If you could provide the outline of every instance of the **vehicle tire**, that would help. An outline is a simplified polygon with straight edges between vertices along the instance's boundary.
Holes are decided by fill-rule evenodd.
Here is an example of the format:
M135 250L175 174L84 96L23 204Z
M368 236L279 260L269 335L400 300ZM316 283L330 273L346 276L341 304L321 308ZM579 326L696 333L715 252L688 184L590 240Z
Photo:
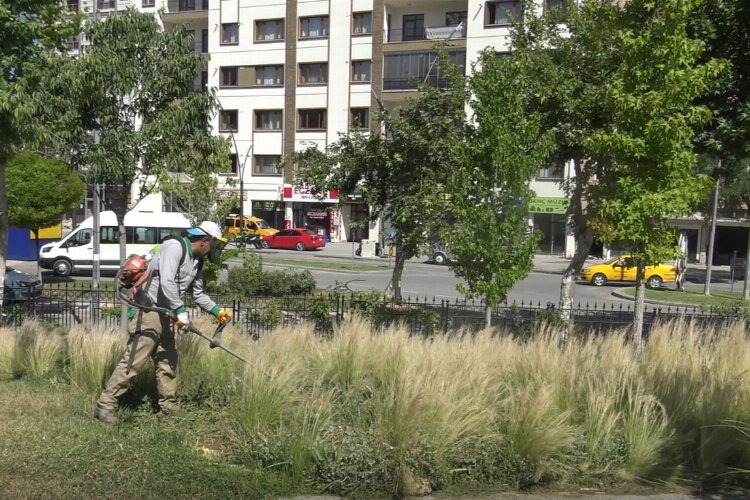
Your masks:
M383 251L381 247L379 246L377 247L376 248L376 252L375 252L377 257L380 257L383 253Z
M361 256L361 247L355 250L355 255L357 256Z
M261 241L260 246L261 248L266 249L270 248L270 244L266 241Z
M657 288L661 287L663 283L663 279L659 276L658 275L654 275L650 277L649 277L647 281L647 286L651 288Z
M296 245L296 250L298 251L302 251L306 250L304 243L300 242L299 241Z
M434 253L432 259L435 264L442 265L446 264L447 260L447 257L442 253Z
M605 275L600 273L596 273L592 278L591 283L595 286L602 286L607 283L607 279Z
M55 275L63 277L67 277L72 273L73 269L73 265L69 260L64 258L56 259L52 265L52 269Z

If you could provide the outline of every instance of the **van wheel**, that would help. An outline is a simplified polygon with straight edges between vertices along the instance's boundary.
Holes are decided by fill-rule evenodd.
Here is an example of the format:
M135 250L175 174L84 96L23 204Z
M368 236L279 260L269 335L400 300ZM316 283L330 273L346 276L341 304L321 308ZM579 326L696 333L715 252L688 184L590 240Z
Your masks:
M649 277L647 281L647 286L651 288L658 288L662 286L663 282L662 278L658 275L654 275L654 276Z
M69 276L72 272L73 268L72 264L69 260L60 258L54 261L52 268L55 275L63 277Z
M296 245L296 250L299 251L304 251L306 248L304 244L305 243L299 242Z

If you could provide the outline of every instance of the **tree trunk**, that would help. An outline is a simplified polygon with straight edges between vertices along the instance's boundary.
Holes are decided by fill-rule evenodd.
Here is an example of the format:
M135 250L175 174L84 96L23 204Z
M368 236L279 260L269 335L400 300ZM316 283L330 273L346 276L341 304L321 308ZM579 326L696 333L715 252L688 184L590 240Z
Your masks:
M486 303L485 308L485 327L489 329L492 325L492 311L493 307Z
M120 265L124 264L127 257L127 237L124 222L124 217L127 210L126 203L117 203L117 206L114 211L116 215L118 225L119 235ZM127 328L128 318L127 319L128 307L126 304L122 303L121 308L120 325L122 332L127 332Z
M6 194L5 178L6 170L6 166L4 158L0 158L0 308L3 304L4 290L4 281L6 270L6 260L8 245L8 231L9 227L8 216L8 202Z
M575 179L575 184L571 198L572 219L576 248L574 255L561 280L559 305L561 319L566 322L566 327L560 333L560 343L564 346L573 328L572 310L575 294L575 280L579 276L587 258L593 239L593 235L587 225L586 217L583 212L583 202L584 178L582 174L581 162L578 158L574 159Z
M394 267L391 280L392 298L397 301L402 301L401 279L406 259L406 256L403 250L403 247L399 242L396 246L396 254Z
M632 339L636 347L636 353L640 355L643 350L644 345L643 332L645 305L645 299L646 285L644 280L645 270L645 263L640 259L637 264L636 291L634 309L634 315L632 329Z
M39 251L40 247L39 242L39 228L32 230L34 234L35 240L35 249L36 271L37 277L41 280L42 277L39 256Z

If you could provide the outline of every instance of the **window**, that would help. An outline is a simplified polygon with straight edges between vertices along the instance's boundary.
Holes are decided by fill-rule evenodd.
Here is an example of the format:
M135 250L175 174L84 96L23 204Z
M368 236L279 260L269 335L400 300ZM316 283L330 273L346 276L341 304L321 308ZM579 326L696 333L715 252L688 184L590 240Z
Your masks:
M326 122L327 114L326 109L302 109L298 111L298 130L326 130Z
M64 247L75 247L85 245L91 242L92 236L92 229L82 229L77 232L70 238L65 242Z
M437 55L434 51L423 52L384 54L383 85L384 90L399 90L416 89L417 82L425 82L435 86L442 86L446 84L445 74L437 60ZM466 62L466 50L451 50L448 54L449 61L463 69Z
M116 244L119 243L119 228L116 226L102 226L100 229L100 243L104 244L107 243L112 243Z
M372 33L371 25L372 25L372 12L355 12L352 16L352 34L357 35L368 34Z
M300 18L300 31L299 38L328 37L328 16L319 16L317 17L310 17Z
M67 49L70 51L74 51L79 49L80 45L79 39L77 35L72 35L68 37L67 42Z
M506 0L504 1L492 1L486 3L486 11L485 26L505 26L509 25L522 14L522 6L520 0Z
M552 161L547 165L539 169L537 175L537 179L553 179L558 180L563 178L563 166L560 162L556 161Z
M71 11L77 12L79 9L79 0L67 0L67 9Z
M185 229L177 228L159 228L159 233L158 240L159 244L169 237L180 237Z
M282 65L278 65L274 66L255 66L255 85L260 86L266 86L283 85L284 81L284 69Z
M254 158L253 173L257 175L281 175L282 171L278 164L280 157L279 155L255 155Z
M201 53L208 53L209 48L208 40L209 34L208 29L203 29L201 35Z
M155 0L142 0L142 6L143 8L154 7L155 5Z
M282 110L255 110L255 130L265 131L282 130L283 114Z
M219 131L221 132L238 132L238 110L220 110Z
M567 14L567 2L564 0L544 0L544 12L548 12L554 9L560 9L563 14Z
M370 82L371 80L370 71L371 73L371 61L352 61L352 69L351 82Z
M239 167L238 156L235 152L229 155L229 161L227 165L223 165L221 169L220 169L218 173L224 175L236 175L239 171Z
M284 40L284 19L272 19L270 20L259 20L255 22L255 41L269 41Z
M251 87L254 81L252 68L244 66L228 66L226 67L220 67L220 78L219 87Z
M97 0L97 10L111 9L115 9L116 7L116 0Z
M308 63L299 65L299 84L325 84L328 80L328 63Z
M369 108L363 107L365 108L350 108L350 129L356 130L357 129L369 129Z
M188 46L191 52L195 52L195 31L193 30L185 30L184 32L184 36L186 40Z
M126 227L126 239L127 243L144 244L157 244L157 229L153 227Z
M418 14L414 15L403 15L402 28L403 26L402 37L402 41L412 41L425 39L424 28L424 14Z
M446 15L446 23L445 21L446 26L457 26L463 23L464 28L467 24L467 11L455 11L453 12L447 12Z
M238 23L226 23L221 25L221 45L233 45L239 43L239 27Z

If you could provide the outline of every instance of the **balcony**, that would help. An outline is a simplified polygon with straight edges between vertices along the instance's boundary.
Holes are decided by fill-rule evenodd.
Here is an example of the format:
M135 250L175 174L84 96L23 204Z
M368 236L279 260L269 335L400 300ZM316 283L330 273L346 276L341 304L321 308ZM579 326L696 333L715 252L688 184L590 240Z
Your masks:
M414 29L392 29L386 32L386 43L395 43L421 41L447 40L462 39L466 39L466 27L464 23L458 25L442 26L431 26Z
M445 76L436 59L438 54L434 51L421 51L409 53L384 54L384 68L383 91L409 91L416 90L417 84L422 82L438 87L446 84ZM466 50L449 50L449 61L465 70L466 60Z
M169 0L167 3L167 9L164 15L164 22L170 24L178 24L200 20L207 21L208 17L209 0Z

